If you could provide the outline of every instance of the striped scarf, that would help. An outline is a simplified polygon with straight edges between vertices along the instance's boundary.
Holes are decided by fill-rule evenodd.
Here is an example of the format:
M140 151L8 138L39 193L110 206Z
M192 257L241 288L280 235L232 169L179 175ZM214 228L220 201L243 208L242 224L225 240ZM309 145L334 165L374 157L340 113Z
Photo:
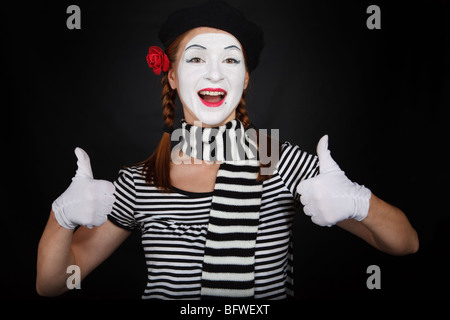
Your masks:
M262 191L262 182L257 181L259 170L259 162L257 158L257 147L254 139L245 131L241 121L233 120L217 128L206 128L190 125L182 120L182 136L180 144L181 150L186 154L199 160L217 161L221 163L217 176L213 193L204 253L201 282L201 299L236 298L254 298L254 285L255 247L258 228Z

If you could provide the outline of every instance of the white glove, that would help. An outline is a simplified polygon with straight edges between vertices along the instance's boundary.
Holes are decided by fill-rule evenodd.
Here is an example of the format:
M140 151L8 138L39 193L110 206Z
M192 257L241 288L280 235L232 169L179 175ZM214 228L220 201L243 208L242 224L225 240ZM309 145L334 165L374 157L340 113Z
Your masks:
M54 201L52 205L52 209L59 224L66 229L73 229L78 225L85 226L89 228L102 225L107 220L107 216L111 211L115 198L114 194L115 188L111 182L103 180L94 180L89 157L85 151L80 148L76 148L75 153L78 159L77 164L78 168L72 182L65 192Z
M321 226L331 226L340 221L351 218L361 221L367 216L369 208L369 204L371 196L371 190L350 181L332 158L328 149L328 136L324 135L320 140L317 146L317 153L319 160L319 173L316 177L302 181L297 188L297 192L301 195L300 200L304 207L304 211L306 215L311 216L311 220L315 223Z

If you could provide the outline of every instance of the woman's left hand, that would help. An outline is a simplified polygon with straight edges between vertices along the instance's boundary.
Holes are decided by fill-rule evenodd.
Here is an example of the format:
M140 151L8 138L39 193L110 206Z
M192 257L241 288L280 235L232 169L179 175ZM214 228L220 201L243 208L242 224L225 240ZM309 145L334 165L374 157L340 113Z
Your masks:
M306 215L311 216L311 220L315 223L321 226L331 226L340 221L352 218L359 221L363 220L368 214L371 195L371 191L367 188L351 181L347 178L336 162L332 158L328 149L328 136L324 135L320 140L317 146L317 155L319 159L319 173L316 177L301 181L296 191L301 195L300 200L304 206L304 211Z

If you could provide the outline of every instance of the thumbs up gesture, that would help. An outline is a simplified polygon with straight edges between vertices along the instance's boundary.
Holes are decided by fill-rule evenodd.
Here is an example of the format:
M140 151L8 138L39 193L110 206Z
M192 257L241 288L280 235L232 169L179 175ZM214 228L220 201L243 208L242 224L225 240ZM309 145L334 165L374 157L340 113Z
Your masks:
M349 180L333 159L328 148L328 136L324 135L320 140L317 146L317 153L319 160L319 173L316 177L301 181L297 188L297 192L301 195L300 200L304 206L304 211L306 215L311 216L311 220L315 223L321 226L331 226L342 220L353 218L359 221L363 220L368 214L371 191L363 186L361 186Z
M115 200L114 194L115 188L111 182L103 180L94 180L89 157L85 151L80 148L76 148L75 153L78 159L77 164L78 168L72 182L65 192L53 202L52 209L59 224L66 229L74 229L78 224L90 228L102 225L107 219L107 215L111 212L113 204Z

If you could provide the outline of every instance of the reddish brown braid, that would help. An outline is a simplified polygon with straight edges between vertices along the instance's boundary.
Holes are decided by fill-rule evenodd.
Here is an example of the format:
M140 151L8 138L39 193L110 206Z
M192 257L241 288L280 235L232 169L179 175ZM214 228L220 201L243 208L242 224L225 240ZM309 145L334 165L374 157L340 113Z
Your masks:
M240 100L240 102L237 108L236 109L236 116L239 121L243 124L245 129L247 129L250 125L251 124L250 120L248 116L248 113L246 109L245 95L245 91L244 91Z
M169 132L164 132L157 147L151 156L146 160L139 164L143 164L143 171L145 175L146 181L149 184L153 183L157 187L165 191L169 192L171 187L170 176L171 150L171 136ZM175 117L175 110L176 90L171 88L168 77L168 72L165 72L162 77L161 84L162 88L161 95L163 111L164 127L167 128L173 128ZM175 64L177 58L176 56L179 46L184 35L181 35L171 43L171 44L165 51L165 52L169 59L171 67Z

